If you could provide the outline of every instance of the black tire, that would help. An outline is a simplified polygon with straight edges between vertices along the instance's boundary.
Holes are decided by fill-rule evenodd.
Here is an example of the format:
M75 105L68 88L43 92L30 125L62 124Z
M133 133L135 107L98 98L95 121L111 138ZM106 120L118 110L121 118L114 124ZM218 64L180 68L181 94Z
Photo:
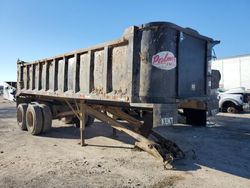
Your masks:
M47 132L51 129L52 123L52 114L50 108L50 107L45 104L41 104L39 105L42 111L43 118L43 122L42 131L43 133Z
M190 109L184 109L184 113L186 117L186 123L194 126L206 126L207 117L206 114L206 110Z
M27 109L26 116L26 123L29 134L30 132L33 135L37 135L41 133L43 124L43 117L41 108L37 105L34 105L30 104Z
M233 113L239 113L237 112L241 111L241 107L238 106L234 103L230 101L225 101L227 102L224 102L221 109L222 109L222 112Z
M17 110L17 121L18 127L22 130L27 130L26 121L26 113L28 105L24 103L22 103L18 105Z
M85 119L85 125L86 127L90 127L94 122L95 118L94 118L90 116L86 116ZM73 124L76 124L74 125L78 128L80 128L80 120L76 117L75 116L72 120Z

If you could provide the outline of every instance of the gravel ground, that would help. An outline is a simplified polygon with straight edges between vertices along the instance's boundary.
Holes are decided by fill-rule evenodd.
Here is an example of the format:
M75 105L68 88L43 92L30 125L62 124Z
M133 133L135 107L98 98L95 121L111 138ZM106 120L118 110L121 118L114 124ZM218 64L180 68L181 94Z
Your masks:
M89 127L86 132L88 146L82 148L79 144L79 131L71 125L65 125L59 121L54 121L52 130L49 133L38 136L31 136L27 132L19 130L16 124L16 118L15 103L11 103L0 98L0 187L84 187L202 187L240 187L250 187L250 114L240 114L236 115L220 114L213 120L217 123L208 127L193 127L185 125L178 125L170 127L162 127L158 129L165 137L174 141L187 153L187 158L174 162L174 170L164 170L162 163L156 160L146 152L140 151L133 150L133 139L122 133L118 133L117 139L112 138L112 129L108 126L100 122L95 122L93 126Z

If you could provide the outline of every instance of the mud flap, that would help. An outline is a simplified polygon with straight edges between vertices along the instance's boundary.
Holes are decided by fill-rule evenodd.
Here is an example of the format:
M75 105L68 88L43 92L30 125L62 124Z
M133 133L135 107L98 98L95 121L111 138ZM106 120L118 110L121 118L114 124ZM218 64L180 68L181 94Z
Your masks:
M190 109L184 109L184 111L186 118L186 123L191 125L198 126L206 126L207 117L206 112L206 110Z
M175 103L171 103L167 104L154 104L153 111L153 127L164 126L170 126L176 123L177 123L177 117L178 113L177 104Z

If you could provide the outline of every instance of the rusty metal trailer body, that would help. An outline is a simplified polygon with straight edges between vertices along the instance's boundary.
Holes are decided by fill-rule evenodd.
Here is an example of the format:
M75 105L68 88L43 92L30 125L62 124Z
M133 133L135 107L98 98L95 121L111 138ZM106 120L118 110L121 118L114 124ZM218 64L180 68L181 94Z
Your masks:
M145 129L150 129L157 126L164 125L170 125L177 122L177 113L179 108L183 108L187 118L187 122L191 124L206 124L206 111L211 108L208 101L211 88L211 72L210 65L212 48L217 42L210 38L200 35L197 31L187 28L183 28L174 24L166 22L152 22L138 27L134 26L127 28L120 39L102 44L96 46L75 51L29 63L22 61L18 61L17 84L17 103L43 103L50 107L52 118L58 118L62 116L75 116L84 121L85 113L107 122L114 121L101 116L107 112L117 117L122 118L130 123L139 125L139 121L147 116L149 123L144 119L144 123L140 125ZM132 112L139 116L130 117ZM99 114L95 115L94 111Z

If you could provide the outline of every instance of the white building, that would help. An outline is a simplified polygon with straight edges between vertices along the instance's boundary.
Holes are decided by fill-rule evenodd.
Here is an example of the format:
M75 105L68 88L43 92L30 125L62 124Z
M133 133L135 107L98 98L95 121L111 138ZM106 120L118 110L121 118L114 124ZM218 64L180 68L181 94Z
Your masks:
M238 56L226 58L214 60L212 63L212 69L214 69L219 70L221 74L220 87L225 89L229 89L239 87L244 87L248 90L250 90L250 54L246 55Z

